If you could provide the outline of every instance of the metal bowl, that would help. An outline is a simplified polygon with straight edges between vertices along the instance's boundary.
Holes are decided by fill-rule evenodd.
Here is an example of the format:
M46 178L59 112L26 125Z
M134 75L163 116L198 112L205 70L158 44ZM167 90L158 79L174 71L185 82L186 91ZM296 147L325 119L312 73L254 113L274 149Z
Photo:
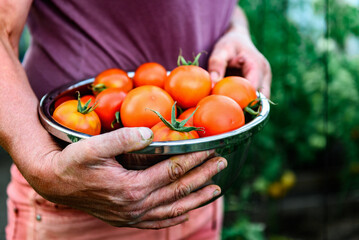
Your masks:
M158 142L153 142L144 149L123 155L118 160L126 169L144 169L156 163L173 155L206 150L215 149L215 153L227 159L228 163L227 168L212 178L212 183L219 185L222 188L222 196L237 179L240 173L240 170L247 157L247 152L253 137L256 133L260 132L265 125L269 117L270 107L268 100L260 93L257 94L261 99L261 103L259 109L261 114L247 122L244 126L230 132L213 136L189 140ZM85 139L91 136L67 128L57 123L52 117L55 101L61 97L67 95L77 96L74 93L78 91L82 94L92 93L89 87L94 80L92 77L91 79L80 81L74 84L68 84L55 89L47 94L41 99L38 110L41 122L46 130L65 146L65 145L81 139ZM129 72L129 76L133 77L133 72Z

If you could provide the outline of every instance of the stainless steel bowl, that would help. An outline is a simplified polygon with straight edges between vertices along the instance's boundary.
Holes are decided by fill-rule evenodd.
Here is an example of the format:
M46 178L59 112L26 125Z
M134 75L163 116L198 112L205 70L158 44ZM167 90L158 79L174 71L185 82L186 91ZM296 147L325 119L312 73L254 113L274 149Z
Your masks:
M220 186L222 190L223 195L236 180L240 173L240 170L247 157L247 152L254 135L262 130L268 120L270 109L270 105L268 101L262 94L258 93L261 98L260 114L240 128L223 134L202 138L178 141L154 142L144 149L126 154L117 160L124 166L129 169L143 169L171 156L178 154L215 149L217 154L226 158L228 162L228 167L213 178L212 182ZM79 91L83 94L90 93L89 85L95 80L93 78L62 86L48 93L41 99L38 110L40 119L45 129L62 143L65 145L78 140L87 138L91 136L67 128L57 123L52 117L52 113L54 109L54 104L56 100L65 95L72 95L76 96L74 92ZM133 77L133 71L128 75Z

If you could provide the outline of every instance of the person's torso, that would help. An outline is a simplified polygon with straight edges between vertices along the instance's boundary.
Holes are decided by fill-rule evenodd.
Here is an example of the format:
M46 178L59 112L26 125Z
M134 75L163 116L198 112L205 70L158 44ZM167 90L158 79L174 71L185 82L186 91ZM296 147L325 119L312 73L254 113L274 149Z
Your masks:
M31 84L36 94L40 97L53 88L68 82L82 80L93 76L108 68L117 67L127 71L133 71L142 63L152 61L160 63L170 70L175 68L180 49L186 59L193 59L193 55L203 51L208 52L201 57L200 65L206 67L207 60L215 42L227 29L236 0L111 0L106 1L90 0L34 0L29 16L28 23L32 37L32 43L24 61L24 65Z

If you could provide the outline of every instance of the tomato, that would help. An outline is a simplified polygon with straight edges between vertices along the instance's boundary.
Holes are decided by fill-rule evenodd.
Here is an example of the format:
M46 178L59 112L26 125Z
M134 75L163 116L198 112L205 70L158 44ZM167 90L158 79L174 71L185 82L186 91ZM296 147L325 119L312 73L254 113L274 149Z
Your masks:
M106 132L117 129L117 128L121 127L119 114L123 101L128 94L119 88L110 88L102 91L96 97L96 102L97 102L95 110L101 120L102 132Z
M195 107L198 102L203 98L210 94L211 88L211 83L210 76L208 72L202 68L197 66L179 66L174 69L169 75L165 82L164 89L172 96L175 101L177 101L179 106L184 109L188 108Z
M165 68L160 64L155 62L149 62L141 65L136 69L133 79L134 86L136 87L146 85L152 85L157 86L161 88L165 87L164 86L165 79L167 78L167 72Z
M55 109L61 104L66 101L70 100L74 100L75 98L75 97L68 95L64 95L66 96L63 96L59 98L55 101L54 106Z
M186 110L181 114L180 115L178 118L182 120L186 119L194 112L196 108L195 107L191 107L193 108L190 108ZM193 126L193 115L187 122L189 125Z
M156 86L147 85L135 88L128 93L121 107L120 114L123 126L128 127L148 127L150 128L156 124L161 121L155 113L150 110L150 109L158 111L165 119L170 119L171 115L171 109L174 101L170 95L164 90Z
M279 198L284 197L285 193L285 190L280 182L277 181L272 183L268 186L267 192L268 190L268 195L273 198Z
M281 183L283 188L286 190L290 189L294 186L296 181L296 177L293 171L286 170L282 175L280 179L280 183Z
M187 132L182 132L174 130L172 130L162 122L160 122L151 128L151 129L154 135L153 141L166 141L185 140L190 139L199 138L199 136L196 130L194 130ZM183 126L188 127L192 126L191 125L187 123ZM179 118L178 121L180 121Z
M195 127L203 127L205 131L200 131L198 132L201 137L211 136L231 131L240 127L245 124L245 119L243 111L239 105L232 99L226 96L218 95L211 95L204 98L199 102L197 106L198 107L193 117L193 122Z
M157 111L150 109L152 111L162 120L150 129L153 131L154 136L153 141L167 141L182 140L198 138L199 136L196 130L204 130L201 128L197 128L190 125L188 123L189 118L192 117L192 113L188 118L182 120L176 119L176 102L172 105L171 119L170 121L167 120Z
M82 105L80 100L70 100L63 103L56 108L53 114L54 120L63 125L73 130L81 132L87 134L92 135L96 135L100 134L101 128L101 123L98 115L94 112L92 107L86 107Z
M231 98L237 102L241 107L243 109L247 107L249 103L254 102L257 98L256 91L255 89L250 83L247 79L241 77L235 76L229 76L231 77L226 77L224 78L220 81L216 83L212 90L212 94L215 94L227 96Z
M131 78L129 78L126 72L120 69L115 68L111 68L104 71L97 75L92 85L94 94L96 95L103 90L107 88L119 88L126 92L130 91L133 87L133 83Z
M92 107L95 103L96 99L95 101L95 96L91 95L86 95L82 97L80 98L82 99L80 99L83 105L84 104L85 104L90 100L88 107Z
M173 98L178 104L181 108L185 109L195 107L200 100L205 97L209 95L211 90L212 84L209 73L205 70L198 66L198 60L201 54L198 54L193 62L186 62L180 54L178 61L178 66L170 73L165 82L164 88ZM180 66L180 62L182 62L183 66Z

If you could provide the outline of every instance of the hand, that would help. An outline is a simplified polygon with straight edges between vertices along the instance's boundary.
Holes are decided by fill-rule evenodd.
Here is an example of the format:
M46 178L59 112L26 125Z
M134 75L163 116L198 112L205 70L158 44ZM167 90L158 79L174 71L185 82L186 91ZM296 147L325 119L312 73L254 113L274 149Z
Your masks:
M244 77L249 80L256 89L263 93L266 97L270 97L271 73L270 65L263 55L257 50L250 38L249 34L245 31L241 31L237 29L233 29L224 34L215 45L209 60L208 69L210 73L212 81L215 83L223 78L227 67L236 68L240 68Z
M126 170L115 160L114 156L143 148L152 141L152 132L146 128L123 128L108 133L92 137L69 145L64 150L49 153L48 157L52 159L49 172L55 172L55 177L50 181L43 181L36 184L32 184L36 191L50 201L65 205L82 210L114 226L122 227L151 228L157 229L175 225L188 220L185 213L209 201L220 193L220 187L215 185L209 185L198 190L203 185L209 182L214 175L227 166L225 158L217 157L207 160L212 152L200 152L174 156L142 171Z

